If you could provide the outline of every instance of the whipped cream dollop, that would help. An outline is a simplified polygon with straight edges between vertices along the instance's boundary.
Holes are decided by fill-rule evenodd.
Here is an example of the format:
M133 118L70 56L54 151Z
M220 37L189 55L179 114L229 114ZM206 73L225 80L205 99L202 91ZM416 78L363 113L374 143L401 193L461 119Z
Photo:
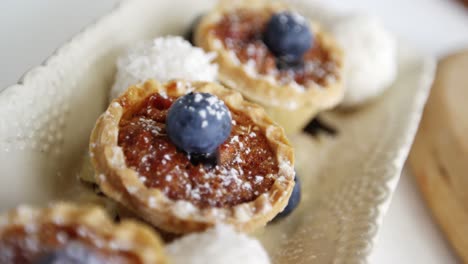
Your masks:
M190 81L215 81L218 73L218 66L212 61L216 58L216 53L206 53L201 48L195 47L181 37L175 36L158 37L151 41L139 43L132 47L123 55L117 60L117 72L114 84L109 95L111 100L117 97L122 93L130 86L141 83L149 79L154 79L160 82L165 82L174 79L182 79Z
M269 264L270 261L266 252L258 240L251 238L244 234L236 232L231 226L225 225L217 225L217 226L204 232L191 234L183 237L173 242L166 247L166 251L170 257L172 263L177 264L265 264Z
M396 77L397 71L397 46L394 37L383 26L377 18L367 15L353 14L339 17L335 19L329 26L331 32L344 51L345 59L344 75L345 87L346 90L342 106L347 107L355 106L363 103L379 95L388 87L392 84Z

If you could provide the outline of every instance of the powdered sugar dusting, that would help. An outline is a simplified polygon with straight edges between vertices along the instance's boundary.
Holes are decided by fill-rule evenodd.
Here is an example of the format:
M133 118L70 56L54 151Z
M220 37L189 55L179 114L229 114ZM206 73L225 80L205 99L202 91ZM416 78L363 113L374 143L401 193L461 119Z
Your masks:
M276 175L279 168L274 154L270 148L264 133L253 123L247 115L231 111L219 112L225 103L214 96L199 96L195 94L192 98L200 101L205 100L208 107L197 113L201 116L215 116L229 114L235 122L229 137L219 148L219 155L217 164L206 166L202 164L192 164L188 155L175 147L167 136L165 129L165 114L161 116L161 110L153 106L155 102L163 103L156 96L152 102L142 106L141 115L134 115L128 120L122 120L119 138L119 145L122 143L139 146L139 150L134 148L128 149L123 146L127 164L137 169L140 181L148 187L159 189L171 199L190 201L199 206L220 207L252 201L259 195L268 191L275 180L268 175ZM261 182L255 179L258 175L264 178ZM204 120L203 126L207 125L208 120ZM173 97L165 100L175 100ZM130 188L129 192L136 191Z
M174 206L173 210L176 215L181 218L186 218L198 210L193 206L193 204L186 201L177 201Z
M152 196L150 198L149 196L148 203L149 207L152 208L156 208L156 203L157 205L156 198Z
M260 175L256 175L258 176L255 176L255 183L261 183L259 182L263 181L264 177Z

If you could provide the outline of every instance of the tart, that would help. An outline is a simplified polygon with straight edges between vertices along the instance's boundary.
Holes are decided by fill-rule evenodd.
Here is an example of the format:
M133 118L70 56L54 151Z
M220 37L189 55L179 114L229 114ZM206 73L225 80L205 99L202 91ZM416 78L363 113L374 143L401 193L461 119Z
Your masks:
M95 171L95 180L105 194L119 202L139 216L160 229L173 233L185 233L203 230L218 223L231 224L239 230L248 232L265 225L269 221L286 206L294 185L294 161L293 150L282 128L273 123L262 108L244 100L239 93L226 89L217 83L173 81L163 84L150 80L143 84L131 87L123 94L112 102L104 114L98 120L90 138L90 152ZM177 99L191 94L209 94L217 97L228 109L232 124L232 128L225 141L218 147L215 162L196 162L191 155L177 148L167 133L166 119L172 105L176 105Z
M283 126L287 132L295 132L303 128L317 112L334 107L341 101L344 91L342 83L343 59L342 52L331 35L322 30L318 24L302 18L304 24L313 36L313 42L307 50L301 55L300 65L281 67L278 56L273 53L265 43L263 36L270 20L274 15L283 12L289 12L294 16L299 17L287 6L279 2L263 0L223 1L213 10L202 19L195 32L195 43L209 52L217 52L217 62L219 66L219 78L226 86L238 90L247 98L263 106L274 120Z
M0 216L0 263L26 264L33 263L167 263L162 250L162 245L156 234L146 227L131 221L124 221L115 225L99 207L85 206L80 207L64 203L60 203L41 210L23 206Z

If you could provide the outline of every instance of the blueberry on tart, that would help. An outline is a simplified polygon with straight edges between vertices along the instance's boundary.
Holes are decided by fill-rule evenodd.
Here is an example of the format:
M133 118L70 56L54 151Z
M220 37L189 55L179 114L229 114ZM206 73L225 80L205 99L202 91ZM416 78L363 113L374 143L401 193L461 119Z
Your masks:
M173 233L185 233L202 230L220 223L231 224L241 231L251 231L264 225L286 206L294 185L294 161L293 150L282 129L269 118L261 107L245 101L239 93L225 88L216 83L202 82L171 81L163 85L151 80L141 85L132 87L112 102L107 110L98 120L91 136L90 151L96 174L95 180L103 192L158 228Z
M282 219L288 216L297 208L300 203L301 199L301 183L296 173L294 188L287 205L282 212L279 213L273 220L273 221L277 220Z
M217 52L217 62L219 66L219 79L226 85L241 92L246 98L262 105L276 122L282 125L289 132L296 132L303 128L317 112L334 107L342 100L343 94L342 76L343 66L342 59L343 55L332 36L323 30L317 23L310 21L280 2L264 0L239 0L237 1L223 1L202 19L195 32L195 43L207 51Z
M154 232L146 226L130 221L124 221L118 224L113 223L102 210L97 207L87 206L80 206L61 203L42 209L36 209L29 207L20 207L0 216L0 263L25 264L32 263L36 264L65 263L79 264L83 263L94 264L114 263L123 264L153 263L158 264L167 263L160 240Z

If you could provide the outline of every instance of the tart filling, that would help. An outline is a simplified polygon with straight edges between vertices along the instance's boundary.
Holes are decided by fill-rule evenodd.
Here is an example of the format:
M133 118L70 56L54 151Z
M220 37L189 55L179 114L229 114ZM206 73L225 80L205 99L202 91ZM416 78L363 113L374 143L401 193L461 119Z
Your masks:
M36 261L47 258L47 256L57 250L65 247L70 243L74 243L76 248L87 251L87 258L99 260L102 263L142 263L135 254L129 251L109 248L103 246L110 243L109 238L103 237L97 237L88 229L84 227L76 225L59 225L51 223L47 224L42 224L32 230L22 226L14 226L3 230L0 240L0 259L6 258L2 263L36 263Z
M297 84L306 88L313 84L317 84L324 87L330 82L332 82L339 77L339 62L333 58L331 54L323 45L320 39L315 40L312 46L302 57L302 61L294 65L284 65L268 48L262 39L263 32L270 17L274 14L273 10L261 10L243 8L224 13L222 18L216 24L212 25L211 34L221 41L225 49L232 51L231 56L240 63L250 72L254 71L263 76L271 76L282 85L293 83Z
M239 93L228 90L215 83L199 82L172 81L162 85L153 81L149 81L144 84L131 87L120 97L112 102L108 109L98 120L91 136L90 148L92 161L96 172L96 181L104 193L122 204L157 227L173 233L184 233L202 230L220 223L233 224L238 230L251 231L264 225L285 207L294 186L294 162L293 151L282 129L271 121L261 107L245 101ZM202 148L184 148L185 143L193 143L197 146L211 146L198 139L211 140L203 135L204 127L211 127L219 112L215 112L211 119L199 118L210 114L211 105L203 111L194 110L196 114L190 113L191 107L181 107L184 115L172 114L175 106L180 107L180 100L191 96L193 102L206 95L207 101L218 100L227 109L231 126L213 152L206 156L190 153L189 149L204 149ZM167 134L170 125L179 125L196 118L199 123L194 127L194 123L188 122L189 131L197 131L197 137L183 138L180 145L173 140L182 138ZM216 130L207 132L216 136ZM178 130L174 130L174 134L183 134ZM193 115L186 120L182 117L188 115ZM219 120L227 121L220 116ZM208 125L205 120L211 120ZM212 151L211 147L205 149Z
M128 221L115 225L109 220L102 210L95 207L78 207L68 204L58 204L42 210L25 207L21 207L0 217L0 263L7 263L80 263L166 263L165 258L162 254L162 247L156 235L144 227Z
M170 199L189 201L198 207L228 207L255 200L259 195L268 191L274 183L273 175L278 174L278 163L267 139L258 126L254 124L250 117L240 111L231 111L233 128L229 137L219 148L213 164L193 163L188 154L176 148L167 135L165 126L168 109L177 98L172 96L163 96L158 93L154 93L149 96L135 109L124 115L119 124L119 136L118 145L123 148L127 165L136 170L146 187L161 189ZM199 114L206 115L202 110Z

